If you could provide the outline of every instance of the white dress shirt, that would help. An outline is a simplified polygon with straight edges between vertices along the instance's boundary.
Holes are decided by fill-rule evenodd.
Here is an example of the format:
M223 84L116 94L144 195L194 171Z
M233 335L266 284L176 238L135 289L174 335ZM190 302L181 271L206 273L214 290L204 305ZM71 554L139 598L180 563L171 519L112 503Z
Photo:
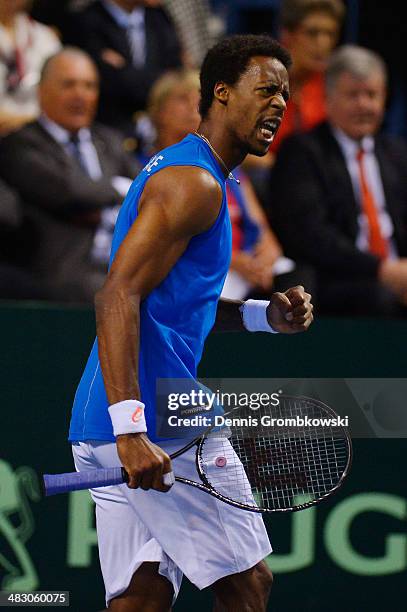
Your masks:
M364 150L363 162L366 181L377 208L379 221L382 234L388 241L389 245L389 257L393 258L397 258L397 249L393 238L394 228L392 220L386 208L386 201L378 161L374 149L374 139L371 137L365 137L360 141L353 140L338 128L334 128L333 133L340 147L345 159L348 172L350 176L356 200L360 207L358 218L358 224L359 228L356 240L356 246L362 251L369 252L369 231L367 218L362 209L359 165L357 159L357 154L360 148Z
M78 147L87 173L92 180L96 181L102 179L102 172L97 152L92 140L91 133L88 128L81 128L78 132ZM39 119L40 123L52 137L55 141L62 145L65 150L70 156L74 156L71 140L71 133L63 127L49 119L44 113Z

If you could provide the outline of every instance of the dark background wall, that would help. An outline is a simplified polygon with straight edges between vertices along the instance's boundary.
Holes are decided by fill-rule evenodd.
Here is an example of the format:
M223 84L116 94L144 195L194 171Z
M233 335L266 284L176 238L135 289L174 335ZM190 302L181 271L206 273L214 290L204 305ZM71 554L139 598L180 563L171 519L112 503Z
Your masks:
M73 467L66 435L73 394L94 335L94 314L87 309L9 305L0 308L1 346L0 350L2 413L0 441L0 590L23 589L58 589L71 591L71 610L92 612L103 609L103 587L99 571L92 505L86 492L45 499L40 499L38 475L44 472L71 471ZM407 557L407 487L405 473L407 440L376 440L354 440L355 458L351 474L342 491L333 499L318 507L295 515L266 518L275 551L268 561L277 576L270 611L362 611L405 610ZM292 337L240 334L220 334L210 336L201 366L201 377L403 377L405 370L405 346L407 323L398 321L341 321L318 321L307 334ZM211 610L210 594L197 592L186 580L175 610Z

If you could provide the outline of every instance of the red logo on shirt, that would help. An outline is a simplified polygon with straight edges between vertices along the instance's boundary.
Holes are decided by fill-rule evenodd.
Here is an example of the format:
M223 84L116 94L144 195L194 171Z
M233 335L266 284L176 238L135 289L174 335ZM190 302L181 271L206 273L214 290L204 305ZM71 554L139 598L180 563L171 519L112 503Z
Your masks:
M134 412L131 417L132 422L136 424L139 422L143 414L143 408L139 407L134 411Z

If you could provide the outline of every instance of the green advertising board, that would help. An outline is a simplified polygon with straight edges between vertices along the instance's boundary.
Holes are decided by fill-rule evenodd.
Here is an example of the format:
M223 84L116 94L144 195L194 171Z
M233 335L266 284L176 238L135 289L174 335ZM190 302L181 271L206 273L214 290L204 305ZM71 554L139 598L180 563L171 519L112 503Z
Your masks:
M0 591L54 590L70 592L70 610L95 612L104 608L103 587L99 569L93 504L87 491L45 499L41 497L40 476L43 472L71 471L73 466L66 434L73 394L94 335L94 320L91 310L30 305L3 305L0 309L2 340L1 351L2 418L0 457ZM306 511L286 516L267 517L266 522L275 551L267 560L275 575L270 611L329 611L353 612L390 610L397 612L407 610L407 480L405 474L407 439L355 439L353 469L343 488L332 500ZM404 377L406 321L320 321L306 334L289 338L242 334L210 335L200 372L205 377ZM179 612L211 610L211 593L200 592L186 581L174 610Z

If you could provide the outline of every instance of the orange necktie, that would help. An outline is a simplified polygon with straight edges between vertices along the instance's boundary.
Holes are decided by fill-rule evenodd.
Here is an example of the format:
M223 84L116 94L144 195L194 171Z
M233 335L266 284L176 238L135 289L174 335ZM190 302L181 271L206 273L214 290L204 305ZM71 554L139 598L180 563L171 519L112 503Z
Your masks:
M365 153L362 149L358 149L357 158L359 169L359 173L361 193L361 202L363 211L365 214L368 221L369 233L369 248L370 252L383 259L388 255L388 241L383 237L380 226L377 208L373 195L368 186L365 175L363 160Z

